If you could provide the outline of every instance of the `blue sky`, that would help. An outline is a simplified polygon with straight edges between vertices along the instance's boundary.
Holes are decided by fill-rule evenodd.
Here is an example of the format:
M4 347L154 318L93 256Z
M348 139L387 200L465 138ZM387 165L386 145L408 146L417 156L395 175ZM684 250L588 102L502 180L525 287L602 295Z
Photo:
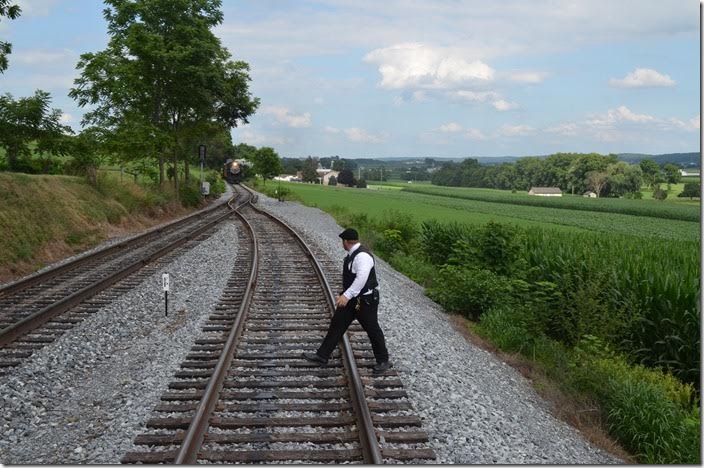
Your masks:
M456 157L547 154L558 151L663 153L697 151L699 124L699 3L693 0L532 0L473 1L451 0L408 0L222 1L226 21L214 31L236 59L246 60L252 66L252 91L263 103L250 124L233 130L233 141L273 147L283 156L393 157L398 156ZM98 0L17 0L24 12L18 20L0 22L0 37L13 43L10 67L0 78L0 91L23 97L38 88L51 92L56 106L64 111L64 120L78 131L83 111L66 95L76 75L75 65L81 53L101 50L107 43L106 27Z

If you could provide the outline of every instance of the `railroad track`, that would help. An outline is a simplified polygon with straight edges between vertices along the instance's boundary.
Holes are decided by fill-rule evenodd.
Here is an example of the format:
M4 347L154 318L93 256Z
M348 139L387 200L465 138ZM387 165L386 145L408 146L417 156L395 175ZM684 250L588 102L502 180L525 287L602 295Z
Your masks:
M65 332L137 284L156 267L156 261L167 261L180 253L176 249L193 240L201 240L209 236L216 225L234 213L234 196L227 204L211 207L176 221L148 231L143 234L92 253L46 271L0 287L0 376L6 374L39 349L54 341Z
M371 369L375 363L368 341L358 326L333 354L327 366L320 367L301 358L301 352L315 350L325 334L334 305L334 297L320 265L302 239L284 223L244 202L236 213L242 221L237 264L216 309L203 327L202 335L195 343L146 424L146 431L134 439L135 450L123 456L122 463L161 463L346 462L371 463L436 460L427 438L395 370L374 376Z

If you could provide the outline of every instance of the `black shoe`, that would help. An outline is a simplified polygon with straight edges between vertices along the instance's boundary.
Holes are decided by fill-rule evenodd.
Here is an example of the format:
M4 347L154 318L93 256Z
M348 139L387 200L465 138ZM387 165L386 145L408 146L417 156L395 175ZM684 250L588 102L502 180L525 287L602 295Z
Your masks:
M386 371L390 369L390 368L394 366L388 361L383 361L385 362L377 363L373 368L373 373L381 373Z
M303 354L302 352L302 357L307 360L313 362L315 362L321 365L325 365L327 364L327 360L323 358L316 353L310 353L304 352Z

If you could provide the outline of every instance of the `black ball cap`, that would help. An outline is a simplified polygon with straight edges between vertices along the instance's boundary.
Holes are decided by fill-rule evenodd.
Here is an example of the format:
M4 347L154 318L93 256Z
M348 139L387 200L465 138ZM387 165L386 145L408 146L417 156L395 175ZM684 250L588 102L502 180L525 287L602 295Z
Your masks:
M343 232L339 234L339 237L344 240L358 240L358 234L356 230L349 228L343 231Z

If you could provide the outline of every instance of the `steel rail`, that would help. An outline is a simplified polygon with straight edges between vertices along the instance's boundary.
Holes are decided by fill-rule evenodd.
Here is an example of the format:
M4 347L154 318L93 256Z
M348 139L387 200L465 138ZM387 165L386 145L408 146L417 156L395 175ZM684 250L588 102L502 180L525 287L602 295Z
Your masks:
M212 375L208 381L206 388L176 456L174 464L195 464L207 429L209 425L209 419L216 405L221 389L234 355L254 293L258 274L259 252L257 236L252 226L238 210L250 202L246 201L237 206L235 213L243 222L251 236L253 252L252 259L252 266L244 295L232 327Z
M0 298L16 293L42 283L59 275L72 270L88 262L99 259L130 247L158 236L165 232L186 224L196 218L201 218L216 210L224 208L223 204L218 204L196 212L178 220L159 226L129 239L98 250L92 253L75 259L63 264L40 273L37 273L22 279L0 286ZM228 203L228 204L236 197L234 197Z
M349 386L352 397L352 402L360 424L360 441L364 458L365 464L383 464L381 451L374 427L370 410L367 403L361 378L347 333L343 337L341 346L343 362L349 376ZM335 311L335 297L321 266L306 243L296 231L284 221L252 204L250 199L249 204L254 210L270 218L292 233L294 237L312 262L317 275L323 285L330 310ZM241 184L244 188L254 197L252 189Z
M234 197L227 203L230 210L226 213L192 231L184 236L139 260L132 263L97 282L85 287L62 299L1 330L0 331L0 347L8 345L19 337L32 331L50 320L54 317L70 309L86 299L105 289L125 277L133 273L149 263L155 260L201 234L219 223L234 213L231 203Z

